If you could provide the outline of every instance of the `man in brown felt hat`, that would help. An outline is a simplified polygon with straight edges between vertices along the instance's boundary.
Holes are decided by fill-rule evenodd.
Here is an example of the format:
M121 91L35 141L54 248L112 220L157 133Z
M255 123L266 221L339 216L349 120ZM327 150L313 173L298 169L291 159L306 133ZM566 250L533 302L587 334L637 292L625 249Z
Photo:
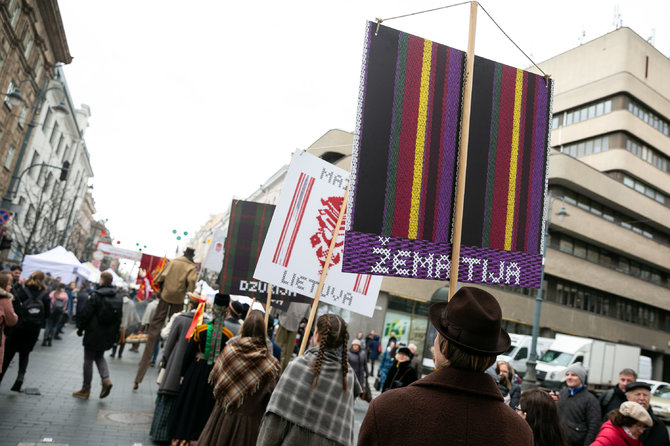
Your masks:
M163 269L155 281L160 287L159 302L148 329L148 336L143 355L140 361L135 379L133 390L137 390L148 368L160 332L169 318L174 314L182 310L186 293L194 291L197 277L196 267L193 261L194 249L187 246L182 256L174 259Z
M433 304L430 309L430 318L438 333L434 342L436 371L406 387L388 391L373 400L368 409L360 429L358 445L400 445L419 444L423 445L442 444L489 445L493 442L499 445L533 445L533 436L529 425L505 403L492 377L484 371L495 362L497 355L507 350L510 344L510 337L502 327L502 312L496 299L486 291L472 287L463 287L447 302Z

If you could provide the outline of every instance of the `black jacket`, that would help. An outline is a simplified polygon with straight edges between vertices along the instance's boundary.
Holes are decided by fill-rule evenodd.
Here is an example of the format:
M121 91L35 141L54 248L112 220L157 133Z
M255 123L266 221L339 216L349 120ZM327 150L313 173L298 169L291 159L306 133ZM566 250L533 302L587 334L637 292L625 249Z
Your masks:
M417 380L416 372L411 366L411 361L407 361L400 363L395 359L386 376L385 382L383 383L382 392L391 389L393 382L397 380L402 382L402 386L398 387L405 387Z
M119 336L121 320L121 311L119 311L118 318L112 323L104 324L99 321L98 315L101 309L103 299L108 299L113 300L114 305L122 308L122 299L116 295L115 287L107 286L99 286L87 301L81 313L77 319L77 325L78 331L84 331L83 344L86 350L95 351L104 351L111 348L116 342Z
M609 412L615 409L619 409L619 408L622 403L627 401L627 398L624 392L623 393L617 385L600 395L599 399L599 403L601 407L601 414L603 422L607 421Z
M667 429L665 423L656 417L649 408L648 412L652 419L653 423L652 427L645 430L641 437L642 444L646 446L670 446L670 441Z
M594 441L601 427L601 413L600 406L597 399L584 387L574 395L570 395L570 389L567 387L561 390L557 406L561 423L566 435L569 446L588 446Z

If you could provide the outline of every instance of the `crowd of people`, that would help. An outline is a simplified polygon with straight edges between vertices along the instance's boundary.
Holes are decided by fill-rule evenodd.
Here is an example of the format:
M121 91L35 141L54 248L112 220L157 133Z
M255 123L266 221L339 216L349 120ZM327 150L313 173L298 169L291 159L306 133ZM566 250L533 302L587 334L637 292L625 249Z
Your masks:
M571 365L566 372L566 387L557 394L539 389L521 390L520 381L510 364L495 359L510 346L510 337L502 327L502 313L498 302L489 292L473 287L462 287L449 302L431 304L429 318L437 332L433 346L434 370L422 378L423 370L415 344L405 345L395 333L390 333L385 347L373 329L366 337L359 331L350 343L347 323L338 315L324 314L317 318L312 334L298 332L307 314L305 304L292 304L274 328L274 319L224 294L216 294L211 307L193 293L196 275L191 252L187 249L183 256L171 262L156 280L162 290L140 318L127 290L114 288L110 273L103 273L97 286L65 285L38 270L22 281L20 269L0 272L0 348L1 382L10 363L18 352L17 377L10 390L21 392L30 356L43 328L42 346L49 347L69 320L74 322L83 345L83 383L73 396L85 400L90 399L94 362L100 377L100 398L108 397L113 386L105 351L121 358L127 336L138 331L147 333L133 388L137 390L149 366L156 361L160 369L150 436L154 442L176 445L340 445L487 444L558 446L597 445L670 445L666 427L650 410L650 385L638 380L634 369L622 369L617 385L597 398L587 389L588 371L579 363ZM370 402L357 439L354 430L354 401L359 398ZM296 336L310 336L312 345L300 356L295 355ZM380 394L373 400L370 379ZM177 296L189 297L185 309ZM157 347L163 342L163 349L156 360Z

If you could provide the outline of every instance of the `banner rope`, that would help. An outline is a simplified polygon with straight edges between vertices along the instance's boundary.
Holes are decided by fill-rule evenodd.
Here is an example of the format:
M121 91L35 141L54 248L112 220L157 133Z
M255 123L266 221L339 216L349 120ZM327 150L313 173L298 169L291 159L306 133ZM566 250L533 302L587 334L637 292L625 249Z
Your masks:
M474 2L484 11L489 18L508 40L530 61L532 65L540 71L545 78L545 86L548 87L548 81L551 75L544 72L518 45L503 29L479 2ZM463 5L468 4L473 2L468 1L430 9L382 19L383 18L376 18L377 27L375 33L376 36L378 33L379 27L382 22L421 14Z

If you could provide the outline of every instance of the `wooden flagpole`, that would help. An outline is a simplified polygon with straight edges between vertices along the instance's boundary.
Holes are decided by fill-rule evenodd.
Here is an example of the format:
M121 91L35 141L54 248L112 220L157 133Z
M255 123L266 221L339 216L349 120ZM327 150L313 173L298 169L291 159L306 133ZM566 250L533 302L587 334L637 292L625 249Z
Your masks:
M300 356L304 353L317 309L321 292L325 281L330 264L332 253L336 243L342 221L343 221L347 203L349 191L349 185L347 185L344 196L343 201L336 224L334 229L332 238L326 258L321 275L319 284L317 288L315 296L313 300L309 317L303 336L298 356Z
M464 92L459 153L458 175L456 189L456 202L454 224L454 234L452 244L452 253L450 270L449 291L449 301L453 296L457 290L460 254L463 211L468 149L471 107L472 85L474 65L474 58L475 36L478 2L472 1L470 4L470 15L468 45L466 59L466 68L464 86Z
M273 288L273 284L268 284L268 289L266 305L265 310L265 326L267 327L268 325L270 309L271 297ZM268 336L270 335L268 332Z

